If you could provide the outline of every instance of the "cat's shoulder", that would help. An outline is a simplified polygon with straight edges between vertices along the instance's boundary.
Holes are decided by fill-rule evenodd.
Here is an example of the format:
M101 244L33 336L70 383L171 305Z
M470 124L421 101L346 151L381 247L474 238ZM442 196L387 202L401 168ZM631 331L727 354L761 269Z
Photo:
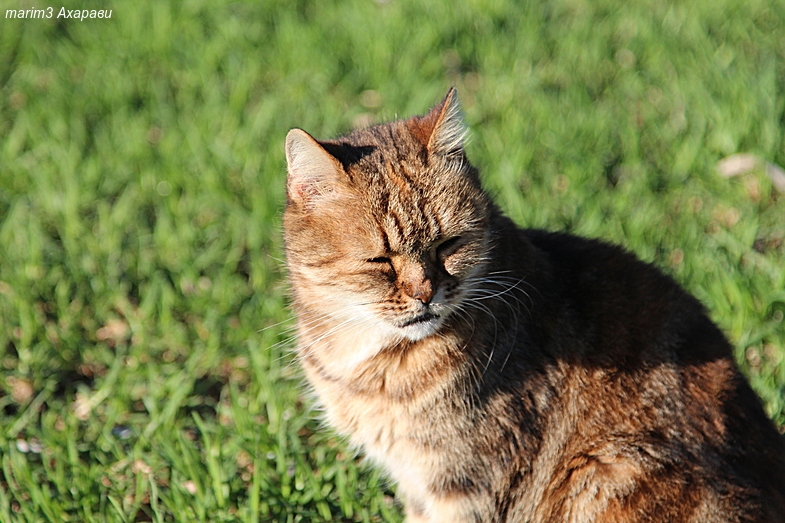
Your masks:
M583 237L563 232L555 232L537 229L521 229L519 234L547 260L548 264L563 275L572 274L586 278L597 278L602 276L615 279L620 277L638 279L651 280L660 284L676 285L676 282L653 264L644 261L624 247L604 240Z
M607 320L614 317L618 320L635 319L635 315L644 311L650 316L656 310L678 312L679 316L704 323L706 311L702 304L682 287L674 278L653 264L645 261L623 247L601 240L585 238L566 233L529 229L521 229L520 233L538 258L538 271L544 275L537 278L540 288L547 289L563 303L571 302L579 309L592 311L592 315L605 315Z
M634 263L643 263L633 254L622 246L600 239L583 237L571 233L528 228L519 230L521 234L533 245L551 257L559 260L586 261L597 262L608 259L617 258Z

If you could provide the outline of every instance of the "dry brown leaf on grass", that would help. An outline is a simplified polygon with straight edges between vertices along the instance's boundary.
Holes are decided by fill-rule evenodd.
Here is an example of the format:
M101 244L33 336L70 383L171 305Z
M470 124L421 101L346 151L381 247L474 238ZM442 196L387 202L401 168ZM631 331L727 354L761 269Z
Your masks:
M749 173L755 170L764 170L771 180L776 190L781 193L785 193L785 170L778 165L767 161L755 155L747 153L739 153L727 157L721 160L717 164L717 170L720 176L725 178L729 178Z

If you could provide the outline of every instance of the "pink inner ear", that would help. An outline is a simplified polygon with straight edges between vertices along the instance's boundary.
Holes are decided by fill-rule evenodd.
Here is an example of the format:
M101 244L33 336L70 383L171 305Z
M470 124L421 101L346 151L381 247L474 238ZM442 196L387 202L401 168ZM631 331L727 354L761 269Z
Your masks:
M293 129L287 135L285 149L287 158L288 176L287 189L289 198L293 201L309 205L316 197L331 192L338 182L342 168L335 157L325 150L323 146L304 131L297 129Z
M291 196L295 197L298 200L307 200L309 195L308 196L307 185L303 183L292 183L290 187Z
M425 115L421 117L413 117L407 121L407 125L410 131L417 141L421 143L424 147L428 147L431 137L442 115L446 103L452 93L448 93L448 96L440 103L432 109Z
M439 120L444 102L430 111L427 115L420 117L414 117L407 122L410 131L417 141L421 143L423 147L427 147L436 125Z
M289 184L288 189L289 198L296 202L307 207L311 207L317 197L321 194L319 187L308 181L298 181Z

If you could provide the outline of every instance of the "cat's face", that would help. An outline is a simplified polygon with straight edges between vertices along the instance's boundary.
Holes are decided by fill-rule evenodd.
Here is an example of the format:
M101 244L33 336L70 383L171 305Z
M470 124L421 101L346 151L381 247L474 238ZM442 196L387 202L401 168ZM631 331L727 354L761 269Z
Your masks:
M304 305L317 318L326 317L356 329L357 335L381 336L387 340L406 339L415 341L436 334L450 316L462 313L463 302L487 259L490 239L487 224L490 204L461 148L462 128L453 92L444 102L425 117L401 121L353 133L339 141L317 142L301 130L293 130L287 138L287 158L289 162L288 201L284 220L288 263L297 305Z

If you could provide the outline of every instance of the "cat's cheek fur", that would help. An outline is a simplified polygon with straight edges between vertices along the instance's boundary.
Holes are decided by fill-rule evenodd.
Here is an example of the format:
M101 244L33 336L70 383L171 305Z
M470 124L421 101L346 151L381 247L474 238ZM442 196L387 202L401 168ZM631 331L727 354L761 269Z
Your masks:
M359 328L348 329L342 344L332 346L324 353L323 358L325 369L332 375L339 376L358 367L375 356L386 347L401 339L392 329L386 329L379 325L374 325L369 322Z
M338 322L339 327L334 323L323 329L300 329L299 334L301 341L298 350L299 357L306 369L309 379L312 383L316 380L328 382L344 380L347 375L352 375L363 367L364 363L376 357L384 348L399 342L402 338L398 332L372 320L358 320L342 324ZM325 406L329 405L329 401L324 401Z

